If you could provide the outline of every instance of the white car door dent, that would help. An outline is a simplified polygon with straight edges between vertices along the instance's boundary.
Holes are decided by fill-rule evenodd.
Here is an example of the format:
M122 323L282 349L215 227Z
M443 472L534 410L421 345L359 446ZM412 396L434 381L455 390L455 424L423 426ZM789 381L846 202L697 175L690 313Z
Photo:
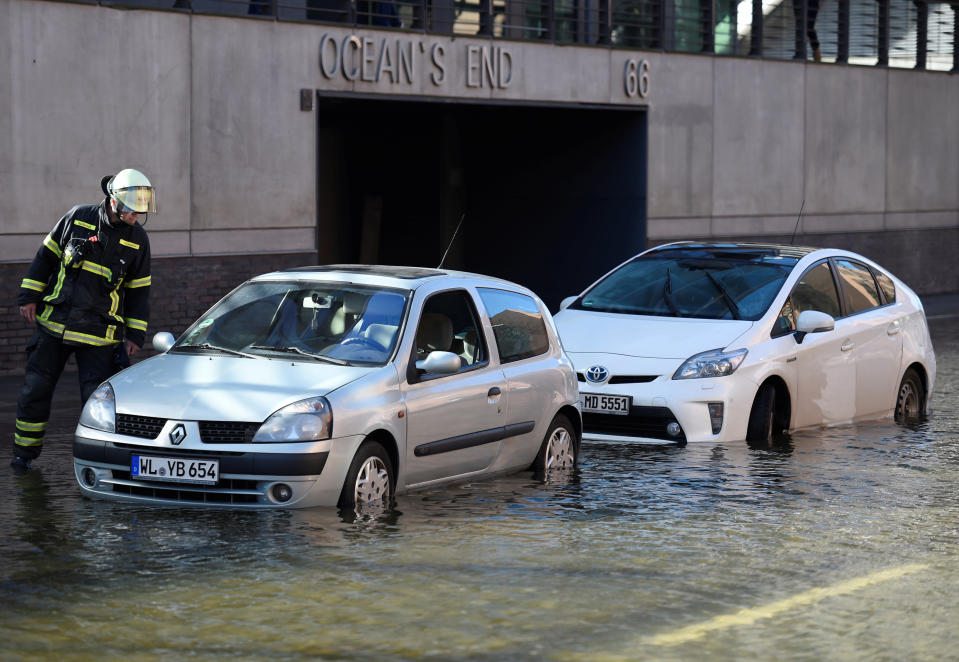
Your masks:
M851 421L855 415L855 399L856 383L855 365L850 352L842 351L842 345L850 339L846 333L847 320L838 320L834 331L809 334L796 348L796 371L798 387L796 409L796 427L820 424L832 425Z

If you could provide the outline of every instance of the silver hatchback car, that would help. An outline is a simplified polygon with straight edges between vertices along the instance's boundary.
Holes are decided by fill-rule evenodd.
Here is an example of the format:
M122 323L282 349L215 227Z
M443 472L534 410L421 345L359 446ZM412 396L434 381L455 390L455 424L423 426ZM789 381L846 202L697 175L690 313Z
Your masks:
M473 274L420 268L343 265L294 269L255 277L226 296L176 340L168 332L155 335L154 346L162 352L117 374L100 386L84 407L73 441L75 472L82 494L95 498L162 504L256 508L335 506L350 510L367 503L387 503L397 494L450 482L530 469L545 473L575 465L582 431L576 375L561 346L547 308L532 292L514 283Z

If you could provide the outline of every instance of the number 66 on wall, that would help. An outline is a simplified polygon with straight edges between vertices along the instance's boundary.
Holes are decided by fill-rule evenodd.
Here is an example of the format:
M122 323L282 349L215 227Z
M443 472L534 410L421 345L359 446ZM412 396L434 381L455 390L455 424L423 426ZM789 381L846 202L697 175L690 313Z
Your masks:
M624 82L625 94L631 98L638 96L645 99L649 92L649 64L647 60L628 59L625 64L624 75Z

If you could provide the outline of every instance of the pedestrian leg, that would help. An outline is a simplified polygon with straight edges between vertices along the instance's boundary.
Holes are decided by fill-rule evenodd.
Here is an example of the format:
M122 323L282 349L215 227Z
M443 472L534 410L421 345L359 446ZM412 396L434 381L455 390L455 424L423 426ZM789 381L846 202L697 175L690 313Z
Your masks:
M72 350L58 339L44 332L39 332L36 337L37 343L30 352L24 381L18 401L14 447L14 457L23 459L26 464L40 455L50 414L51 403L55 387Z
M116 345L102 346L77 346L75 351L78 366L81 404L84 404L97 387L115 373L113 362L116 350Z

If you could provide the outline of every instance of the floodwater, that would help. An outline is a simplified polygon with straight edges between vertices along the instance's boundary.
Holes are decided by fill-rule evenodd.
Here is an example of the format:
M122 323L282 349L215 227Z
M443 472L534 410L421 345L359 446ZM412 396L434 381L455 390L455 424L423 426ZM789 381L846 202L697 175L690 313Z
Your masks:
M886 422L797 433L775 449L754 449L742 444L678 448L585 444L580 469L559 484L541 484L530 473L400 497L394 512L350 522L332 510L253 512L161 509L90 501L80 498L71 469L70 438L77 415L75 375L65 375L57 400L61 405L38 469L18 478L0 465L0 656L5 660L168 659L315 660L789 660L938 660L959 658L959 417L955 405L959 381L959 336L956 317L931 322L939 369L930 418L912 430ZM13 421L15 405L3 402L0 414Z

